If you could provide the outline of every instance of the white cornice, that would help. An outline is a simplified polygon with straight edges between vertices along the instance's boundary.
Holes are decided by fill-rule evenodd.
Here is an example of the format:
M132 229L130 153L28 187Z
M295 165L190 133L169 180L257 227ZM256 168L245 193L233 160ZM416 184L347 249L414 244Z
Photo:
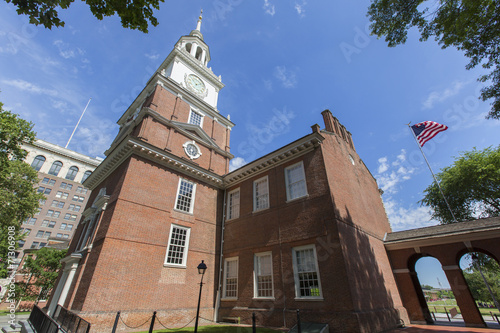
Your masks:
M248 164L224 176L225 188L232 186L266 171L277 166L307 153L319 146L324 139L325 138L318 133L312 133L283 147Z
M212 172L205 170L194 163L184 159L134 138L127 137L118 145L86 181L86 185L89 189L93 190L117 168L126 159L134 154L145 158L154 162L192 177L201 181L217 187L222 188L223 184L222 177Z
M40 139L38 139L31 145L44 150L49 151L55 154L61 155L73 160L75 160L93 167L96 167L103 161L74 151L45 141ZM26 146L31 144L25 143Z

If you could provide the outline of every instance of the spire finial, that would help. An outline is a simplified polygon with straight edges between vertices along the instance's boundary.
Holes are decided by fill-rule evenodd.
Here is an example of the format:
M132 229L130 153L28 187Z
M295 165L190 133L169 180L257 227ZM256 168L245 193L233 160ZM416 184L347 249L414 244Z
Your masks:
M196 30L200 31L201 33L201 25L202 17L203 9L201 9L199 18L198 18Z

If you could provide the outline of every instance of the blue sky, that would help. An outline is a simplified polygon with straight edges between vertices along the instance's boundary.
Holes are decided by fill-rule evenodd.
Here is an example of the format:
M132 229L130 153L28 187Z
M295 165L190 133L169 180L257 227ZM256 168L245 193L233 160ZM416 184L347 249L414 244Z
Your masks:
M33 122L39 138L64 146L88 100L92 100L69 148L91 156L103 156L117 132L116 121L141 90L145 83L172 49L178 38L194 29L200 8L204 10L202 32L211 52L210 66L226 86L219 94L218 109L236 124L232 132L232 150L235 166L270 152L310 132L310 126L317 123L324 127L320 112L328 108L352 134L357 151L384 191L383 199L393 230L403 230L436 224L430 220L428 209L419 205L423 191L433 180L405 123L432 120L448 125L449 129L425 145L424 149L435 172L448 165L460 152L500 144L500 121L485 119L490 104L478 100L480 85L476 80L483 69L466 70L467 59L456 49L442 50L434 41L420 42L417 31L410 31L407 44L390 49L385 42L369 35L366 13L369 1L332 1L220 0L212 2L171 0L163 3L156 15L160 24L147 34L122 28L117 16L98 21L83 2L76 2L60 14L67 26L50 30L29 25L26 17L18 16L13 5L0 1L0 99L6 108ZM285 126L273 127L276 116L284 120Z

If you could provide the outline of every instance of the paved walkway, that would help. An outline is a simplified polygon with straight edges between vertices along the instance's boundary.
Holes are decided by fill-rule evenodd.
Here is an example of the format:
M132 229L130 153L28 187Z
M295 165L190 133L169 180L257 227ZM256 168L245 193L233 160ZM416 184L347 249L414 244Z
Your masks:
M439 333L452 332L475 333L496 333L500 332L500 329L488 328L475 328L463 327L451 326L429 325L412 325L405 328L393 330L386 333Z

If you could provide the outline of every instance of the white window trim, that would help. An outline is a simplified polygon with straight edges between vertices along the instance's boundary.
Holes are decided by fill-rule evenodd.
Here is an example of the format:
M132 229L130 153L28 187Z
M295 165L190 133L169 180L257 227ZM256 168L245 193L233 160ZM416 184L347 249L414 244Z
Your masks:
M254 279L254 299L262 299L273 300L275 299L274 294L274 287L273 262L272 251L268 251L268 252L255 253L254 256L254 269L253 273ZM258 257L263 257L266 256L270 256L271 258L271 278L272 292L272 296L258 296L258 278L256 270Z
M178 186L175 198L174 209L175 211L180 212L186 214L193 214L196 190L196 183L187 179L181 178L180 177L178 184ZM179 194L180 189L182 181L185 181L189 183L193 184L191 203L189 208L189 212L187 212L183 210L177 209L177 205Z
M269 180L267 175L265 176L260 178L253 181L253 212L257 212L265 210L270 208L270 201L269 184ZM265 179L266 179L267 192L268 196L268 206L264 208L261 208L257 209L256 206L257 201L256 194L256 183L264 179Z
M224 259L223 283L223 287L222 300L237 300L238 298L238 294L239 274L239 257L235 256L237 257L232 257ZM237 270L236 271L236 279L237 283L236 284L236 297L226 297L227 277L226 278L227 268L227 263L232 261L236 261Z
M236 219L240 217L241 201L241 194L239 186L238 188L228 192L227 199L227 210L226 212L227 220L231 220ZM239 192L239 194L238 201L239 199L238 206L238 211L236 215L238 215L235 217L229 217L231 209L230 202L230 198L231 194L237 193L235 192Z
M286 192L287 198L287 202L293 201L298 199L303 198L308 196L307 185L307 181L305 175L305 171L303 163L303 160L299 162L294 164L286 167L284 170L285 175ZM287 172L288 169L295 167L300 164L302 166L301 169L302 177L304 181L305 185L305 194L299 197L295 198L290 198L289 183Z
M175 224L171 224L169 235L168 246L167 244L166 254L164 262L164 266L167 267L186 268L187 258L188 256L189 244L191 228ZM186 244L184 248L184 251L182 260L183 264L168 263L167 260L172 238L172 233L174 228L182 229L186 230Z
M199 111L195 110L192 108L190 108L189 118L188 119L188 123L190 124L191 115L193 112L197 114L201 117L200 124L198 126L201 128L203 128L203 124L205 115Z
M320 276L319 267L318 263L317 258L316 248L314 244L309 245L301 246L292 248L292 253L293 269L295 289L296 300L323 300L322 287ZM300 286L297 267L296 251L305 250L307 249L313 249L315 266L316 271L318 279L319 292L320 296L300 296Z

